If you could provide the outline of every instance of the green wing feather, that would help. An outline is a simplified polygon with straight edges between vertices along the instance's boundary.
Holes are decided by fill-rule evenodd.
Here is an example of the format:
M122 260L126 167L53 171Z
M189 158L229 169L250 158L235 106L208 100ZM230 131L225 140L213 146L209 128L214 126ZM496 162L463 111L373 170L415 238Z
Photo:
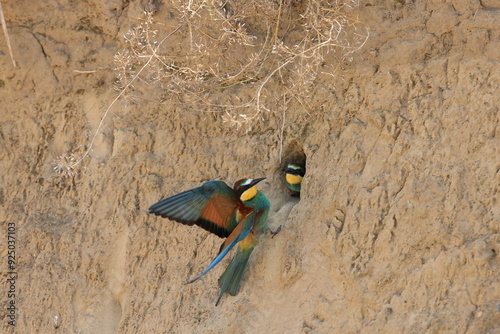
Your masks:
M164 218L168 218L186 225L191 225L195 224L206 230L223 238L229 236L237 224L236 217L236 212L238 205L238 200L235 195L233 190L222 181L208 181L201 186L178 194L164 199L153 205L149 208L149 212Z

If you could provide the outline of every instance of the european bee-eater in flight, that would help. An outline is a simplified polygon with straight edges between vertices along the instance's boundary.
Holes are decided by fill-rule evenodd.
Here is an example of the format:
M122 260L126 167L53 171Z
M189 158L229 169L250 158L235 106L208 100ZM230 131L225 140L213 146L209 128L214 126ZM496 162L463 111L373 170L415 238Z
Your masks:
M288 188L292 191L292 196L300 197L301 185L302 180L305 174L305 172L303 168L297 165L292 164L288 164L288 165L285 171L285 183Z
M222 181L208 181L201 186L164 199L153 205L149 208L149 212L187 225L195 224L208 231L222 238L227 238L221 246L218 256L212 262L199 276L187 281L189 283L193 282L203 276L220 262L237 243L238 247L235 255L218 281L221 291L216 303L217 306L223 294L228 291L233 296L237 294L242 276L250 255L257 243L259 236L269 230L267 219L270 207L267 197L256 188L256 184L266 178L258 178L256 179L243 179L236 182L232 189ZM279 232L279 228L276 232L270 232L274 235Z

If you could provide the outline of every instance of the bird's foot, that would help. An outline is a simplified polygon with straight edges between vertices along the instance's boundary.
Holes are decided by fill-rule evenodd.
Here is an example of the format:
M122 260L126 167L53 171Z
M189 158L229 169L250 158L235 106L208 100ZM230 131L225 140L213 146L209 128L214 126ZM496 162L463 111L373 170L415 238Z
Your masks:
M274 231L270 230L271 234L272 234L272 238L274 238L274 236L278 234L281 230L282 226L281 225L276 229L278 230Z

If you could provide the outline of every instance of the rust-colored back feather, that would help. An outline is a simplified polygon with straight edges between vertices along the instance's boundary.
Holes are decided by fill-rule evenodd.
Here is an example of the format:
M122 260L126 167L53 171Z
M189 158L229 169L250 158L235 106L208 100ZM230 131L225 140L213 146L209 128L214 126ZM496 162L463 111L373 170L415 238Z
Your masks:
M224 238L230 235L240 219L250 212L251 209L242 204L231 189L223 181L208 181L200 187L195 188L172 196L164 199L153 205L149 209L151 213L180 222L187 225L191 225L195 224L208 231L215 234L220 237ZM239 208L243 210L244 214L236 215Z
M223 228L228 228L236 212L235 203L234 198L219 194L216 193L208 200L201 213L200 217L213 223Z

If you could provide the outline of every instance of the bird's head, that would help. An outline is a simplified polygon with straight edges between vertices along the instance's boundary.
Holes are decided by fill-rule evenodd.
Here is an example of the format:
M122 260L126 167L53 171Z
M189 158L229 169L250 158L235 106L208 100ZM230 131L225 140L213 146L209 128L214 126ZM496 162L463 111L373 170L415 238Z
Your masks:
M250 179L242 179L236 182L234 185L233 189L236 194L242 202L244 202L252 199L256 196L257 192L256 184L265 179L265 176L264 178Z
M285 171L286 176L286 180L289 184L293 184L293 185L301 183L302 179L305 174L304 169L301 167L297 165L291 164L290 163Z

